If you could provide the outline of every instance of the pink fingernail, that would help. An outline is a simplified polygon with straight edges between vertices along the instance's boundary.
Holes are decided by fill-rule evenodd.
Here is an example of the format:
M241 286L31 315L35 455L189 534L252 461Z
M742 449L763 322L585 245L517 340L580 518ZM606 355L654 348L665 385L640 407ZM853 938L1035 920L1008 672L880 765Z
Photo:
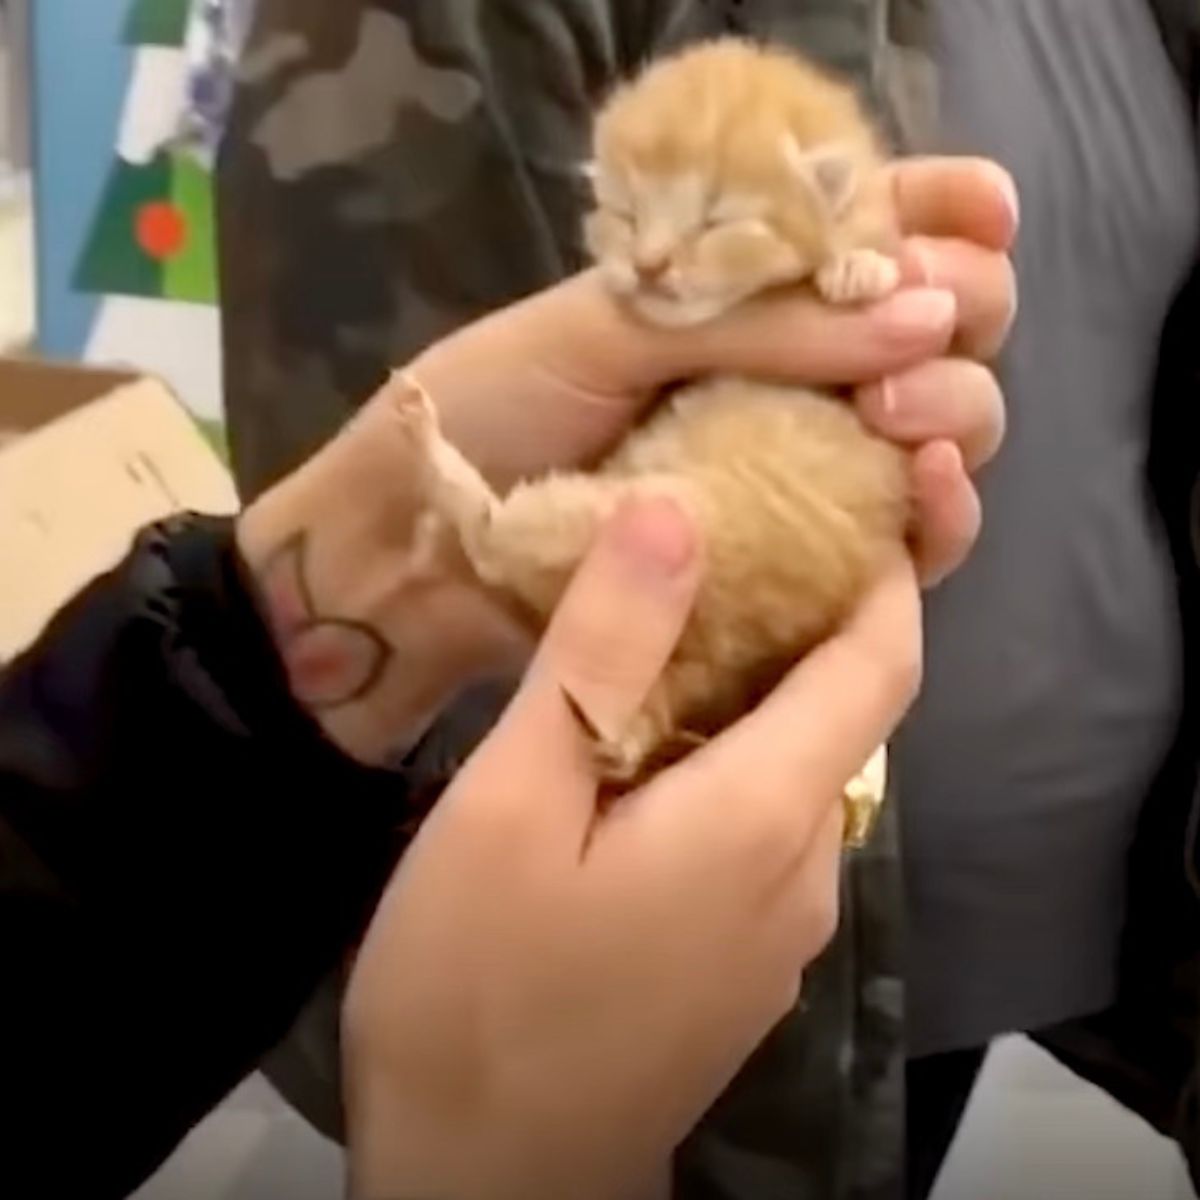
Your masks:
M1014 230L1020 227L1020 205L1019 194L1015 182L1010 174L1005 170L997 165L995 169L995 179L996 185L1003 198L1012 218Z

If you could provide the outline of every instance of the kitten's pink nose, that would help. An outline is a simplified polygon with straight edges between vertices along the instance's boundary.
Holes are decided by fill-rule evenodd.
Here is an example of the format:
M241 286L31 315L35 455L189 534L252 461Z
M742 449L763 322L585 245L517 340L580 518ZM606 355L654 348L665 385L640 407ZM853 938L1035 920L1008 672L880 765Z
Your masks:
M661 279L671 264L671 257L669 252L643 252L636 255L634 262L634 268L640 280L644 283L657 283Z

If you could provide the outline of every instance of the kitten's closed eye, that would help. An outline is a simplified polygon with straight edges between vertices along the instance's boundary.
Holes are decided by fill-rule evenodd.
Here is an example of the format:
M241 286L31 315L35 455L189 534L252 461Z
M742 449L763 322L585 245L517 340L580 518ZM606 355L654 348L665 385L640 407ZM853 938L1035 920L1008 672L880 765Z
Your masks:
M614 172L605 169L598 163L593 161L585 165L583 172L589 184L596 207L619 219L631 222L635 219L635 206L630 190L619 181Z
M636 224L637 216L635 209L631 203L609 199L600 203L600 207L609 215L631 225Z
M768 206L764 198L746 194L730 194L714 196L706 215L705 222L709 227L752 220L761 220L766 216Z

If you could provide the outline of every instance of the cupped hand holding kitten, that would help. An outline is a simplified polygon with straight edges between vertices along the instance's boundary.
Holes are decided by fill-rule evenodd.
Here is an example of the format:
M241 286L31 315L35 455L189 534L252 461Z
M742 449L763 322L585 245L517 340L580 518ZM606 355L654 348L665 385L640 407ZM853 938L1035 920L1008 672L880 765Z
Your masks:
M908 163L886 173L906 240L887 247L830 239L820 248L745 214L746 188L706 194L701 212L679 166L646 183L634 166L609 202L600 192L622 173L596 174L612 256L591 237L600 268L460 334L425 355L369 408L394 417L392 463L409 462L408 482L454 530L478 580L549 621L516 701L433 813L395 879L359 961L345 1014L356 1181L364 1195L391 1194L395 1181L460 1195L629 1195L628 1184L650 1180L771 1025L793 1004L802 970L835 928L843 819L834 799L844 780L889 733L911 699L920 675L920 611L912 568L902 550L911 512L909 458L915 461L919 549L929 575L946 570L971 544L979 507L967 474L994 453L1003 429L1002 399L982 360L1001 344L1015 305L1006 252L1016 228L1016 204L1007 177L986 163ZM770 656L804 660L749 718L743 676L764 643ZM701 749L646 781L636 770L671 731L713 735ZM822 142L784 139L784 168L822 172L816 188L839 190ZM694 59L771 70L796 68L746 46L717 43ZM674 246L640 244L681 188L689 203ZM837 310L803 294L747 299L773 283L798 282L800 266ZM811 389L858 383L860 413L883 437L872 437L838 397ZM644 784L607 805L611 766L629 765ZM737 700L703 729L689 722L700 701ZM686 124L631 121L635 147L651 128L687 138ZM816 627L862 592L825 641ZM750 79L742 108L710 89L739 118L761 89ZM664 390L671 398L631 433L634 420ZM845 306L898 284L908 284L872 306ZM739 156L741 124L722 149Z
M1002 345L1016 310L1016 287L1008 256L1019 222L1013 184L1001 167L982 159L904 159L889 170L902 234L902 289L874 306L831 309L803 291L755 298L706 324L677 330L654 327L626 309L591 270L467 328L430 348L411 367L436 402L444 434L499 487L551 468L588 464L612 446L668 383L704 373L745 373L818 386L859 385L859 408L869 426L914 449L915 553L924 581L934 582L958 565L976 539L980 507L970 476L996 452L1004 431L1003 395L986 365Z
M566 698L620 726L641 710L686 623L703 575L695 530L671 504L653 500L627 504L601 532L556 613L513 703L438 804L391 881L355 965L342 1022L353 1194L363 1200L411 1195L474 1200L604 1200L670 1193L664 1163L772 1026L794 1006L805 968L826 946L837 924L842 820L836 797L842 782L901 718L919 685L921 610L910 565L902 561L873 589L851 622L797 667L763 706L621 805L600 812L595 766Z
M942 577L966 557L978 532L981 509L970 475L995 454L1005 427L1002 395L985 362L1001 346L1015 311L1015 288L1007 254L1018 227L1011 182L997 165L972 159L913 159L889 167L902 234L901 290L875 306L827 308L803 290L754 299L702 327L666 330L636 319L591 270L461 330L420 355L412 369L435 399L445 434L499 487L546 470L592 462L619 439L668 384L697 374L726 372L773 376L806 384L857 383L859 410L868 426L913 449L914 552L926 585ZM408 393L392 385L375 397L351 426L302 471L251 507L239 528L243 552L253 565L268 559L308 520L317 528L343 510L329 507L328 494L359 497L346 511L359 514L347 536L311 537L308 586L329 609L329 580L351 579L368 564L384 578L337 601L337 616L368 621L407 664L405 672L390 672L359 702L318 713L330 737L363 761L382 762L410 740L465 680L523 660L528 643L477 590L450 579L445 588L422 591L419 612L387 564L407 552L407 530L394 517L411 504L393 415Z

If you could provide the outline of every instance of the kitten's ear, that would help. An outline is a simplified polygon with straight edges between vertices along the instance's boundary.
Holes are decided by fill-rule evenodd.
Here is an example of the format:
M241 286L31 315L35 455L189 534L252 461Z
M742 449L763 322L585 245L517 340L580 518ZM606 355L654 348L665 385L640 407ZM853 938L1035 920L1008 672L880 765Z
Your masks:
M853 201L860 182L860 157L849 144L835 142L822 144L804 149L793 135L789 133L784 136L783 151L787 165L799 182L805 186L832 218L842 215Z

